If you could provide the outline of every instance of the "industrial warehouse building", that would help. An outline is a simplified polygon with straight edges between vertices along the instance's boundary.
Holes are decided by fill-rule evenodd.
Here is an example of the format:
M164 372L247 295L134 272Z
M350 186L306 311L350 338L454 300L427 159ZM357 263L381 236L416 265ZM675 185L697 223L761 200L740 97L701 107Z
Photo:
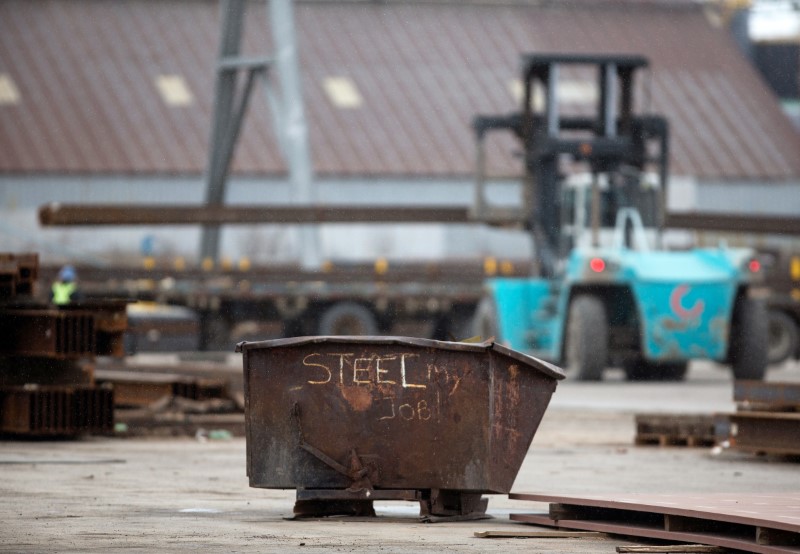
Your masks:
M585 1L561 2L295 2L296 38L318 203L467 206L472 202L475 145L470 123L476 114L506 114L519 106L518 62L524 52L627 53L648 56L652 68L641 83L640 110L664 113L671 122L671 209L793 215L800 212L800 136L763 78L738 49L727 24L731 15L691 1ZM147 254L194 257L200 234L195 228L135 227L110 230L39 228L36 208L49 202L198 204L203 202L220 28L220 4L211 0L38 1L8 0L0 4L0 226L4 250L35 250L54 262L66 258L103 261ZM318 232L323 257L336 260L362 260L376 257L430 259L491 255L521 257L529 247L525 234L464 225L410 225L402 226L324 225ZM251 205L288 202L291 192L267 100L257 94L245 120L226 197L228 204ZM226 227L222 242L222 255L262 262L295 260L299 246L293 227L267 225ZM522 171L510 138L490 144L488 164L499 202L514 202L519 193L515 178ZM265 2L251 2L244 31L246 55L273 55ZM563 102L586 106L596 100L592 92L576 84Z

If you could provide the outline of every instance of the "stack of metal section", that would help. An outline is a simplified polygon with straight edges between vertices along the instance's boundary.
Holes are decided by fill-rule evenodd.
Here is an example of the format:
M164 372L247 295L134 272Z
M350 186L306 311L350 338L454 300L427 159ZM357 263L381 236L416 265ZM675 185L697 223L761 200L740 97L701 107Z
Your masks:
M127 324L124 300L98 300L71 303L65 306L55 306L36 295L39 264L37 254L14 254L0 253L0 434L20 436L73 436L81 434L110 432L113 427L113 388L106 386L96 386L94 378L94 363L96 356L124 356L123 337Z
M800 455L800 383L763 382L738 380L734 385L734 400L738 406L736 412L728 416L730 431L729 443L732 448L759 454L769 454L796 457Z

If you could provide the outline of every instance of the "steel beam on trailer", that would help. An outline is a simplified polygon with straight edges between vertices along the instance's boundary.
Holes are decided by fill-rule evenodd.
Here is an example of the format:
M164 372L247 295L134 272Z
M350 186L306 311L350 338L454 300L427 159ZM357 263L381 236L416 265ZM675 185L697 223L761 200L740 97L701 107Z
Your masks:
M78 226L171 225L276 224L361 223L473 223L467 207L407 206L318 206L278 205L255 207L242 207L123 205L53 205L42 206L39 212L40 223L45 226Z
M39 222L44 226L141 225L193 225L252 224L378 223L484 223L500 225L519 224L519 212L512 209L494 209L477 217L466 207L412 206L342 206L326 205L304 206L295 204L259 206L175 206L136 204L127 205L89 204L49 204L39 207ZM712 231L800 235L800 218L785 216L745 216L691 212L687 213L669 213L666 217L666 227Z
M738 215L709 212L673 212L667 214L665 226L669 228L675 228L690 229L702 231L711 231L745 233L800 235L800 217L794 216L745 214Z

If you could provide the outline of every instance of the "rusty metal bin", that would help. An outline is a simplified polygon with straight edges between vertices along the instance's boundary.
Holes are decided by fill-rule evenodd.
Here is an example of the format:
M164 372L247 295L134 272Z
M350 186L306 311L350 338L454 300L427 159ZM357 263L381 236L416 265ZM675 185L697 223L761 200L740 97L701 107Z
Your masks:
M252 488L297 488L296 515L318 515L334 513L371 513L371 500L420 500L423 515L463 516L483 512L486 505L480 494L509 492L559 379L565 377L559 368L491 342L471 344L398 337L328 337L322 336L239 343L236 350L243 353L247 454L247 472Z

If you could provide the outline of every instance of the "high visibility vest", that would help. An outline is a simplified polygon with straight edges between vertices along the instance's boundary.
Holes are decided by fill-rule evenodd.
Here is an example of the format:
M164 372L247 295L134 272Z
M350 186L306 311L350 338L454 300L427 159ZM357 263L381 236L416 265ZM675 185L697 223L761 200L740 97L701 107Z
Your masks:
M52 300L55 305L64 305L70 303L71 296L78 286L73 282L55 282L52 286Z

